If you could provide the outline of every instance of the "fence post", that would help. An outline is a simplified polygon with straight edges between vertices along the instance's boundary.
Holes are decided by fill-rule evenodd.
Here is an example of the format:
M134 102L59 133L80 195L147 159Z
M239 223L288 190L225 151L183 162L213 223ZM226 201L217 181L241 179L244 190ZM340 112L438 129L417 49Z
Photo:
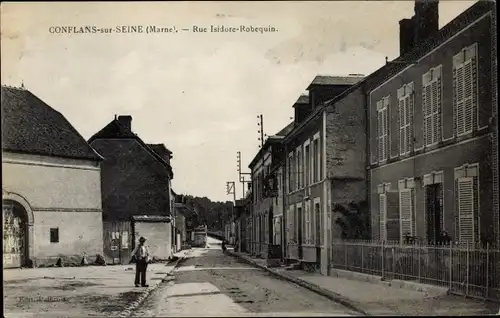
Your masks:
M419 245L417 245L418 251L418 281L420 284L421 280L421 249Z
M453 255L452 242L449 242L449 276L449 288L451 292L452 286L452 261Z
M489 242L487 242L486 255L486 293L485 298L488 299L489 295L489 251Z
M470 267L469 260L469 242L467 242L466 255L467 260L466 261L466 295L469 295L469 265Z
M392 249L392 274L393 274L391 279L395 279L396 273L396 266L395 247L393 244Z
M364 273L364 245L362 241L361 244L361 272Z
M384 279L385 271L384 257L384 253L385 247L384 249L385 241L382 241L381 250L381 265L382 263L381 272L381 278Z
M347 245L346 241L344 241L344 248L345 254L344 252L345 256L344 258L345 268L343 269L347 270Z

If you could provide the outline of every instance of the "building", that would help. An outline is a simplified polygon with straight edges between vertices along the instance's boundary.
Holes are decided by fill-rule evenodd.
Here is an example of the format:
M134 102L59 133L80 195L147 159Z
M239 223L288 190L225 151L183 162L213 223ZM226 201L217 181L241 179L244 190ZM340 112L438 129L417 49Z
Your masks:
M1 86L2 125L2 200L4 227L4 243L3 247L4 261L4 268L16 267L54 265L60 258L65 264L72 263L79 264L85 255L91 263L98 254L103 255L101 190L100 183L101 171L100 166L102 159L60 112L55 110L27 89Z
M354 110L345 107L327 113L324 104L364 78L358 75L343 76L317 76L308 87L309 96L302 95L294 105L295 115L293 129L286 134L284 140L287 156L284 191L285 191L286 230L286 257L288 261L299 261L314 268L319 268L325 273L328 267L329 245L336 233L332 233L331 202L346 203L352 200L361 200L363 195L361 190L352 191L351 187L364 187L364 174L358 174L359 169L353 173L347 167L352 167L364 150L364 141L363 110Z
M163 146L145 144L131 129L132 116L116 116L111 122L89 139L89 143L105 157L102 166L101 182L102 192L104 236L104 250L106 261L112 263L128 263L131 258L131 253L140 236L146 237L153 258L160 259L168 259L172 257L175 242L173 229L174 223L172 215L174 202L172 198L171 183L173 172L169 162L172 153Z
M400 23L401 41L401 56L396 60L404 65L392 71L379 83L370 88L368 100L370 171L370 191L373 237L383 240L403 241L408 237L431 243L439 242L446 234L452 241L466 243L498 243L499 234L498 207L498 160L492 147L498 144L496 85L496 53L492 38L497 31L493 26L494 2L479 1L442 28L438 29L438 1L428 1L415 3L415 16L411 19L404 19Z
M274 210L274 204L278 195L278 184L280 176L275 173L278 167L284 160L283 135L275 135L269 137L264 143L258 153L249 164L249 169L251 170L253 205L251 210L254 235L251 245L251 253L263 258L280 258L281 245L273 244L274 238L273 230L275 218L274 215L283 215L282 211L278 211Z
M175 200L174 206L175 208L175 218L176 240L177 251L178 250L186 249L190 243L191 239L191 234L193 230L193 220L196 216L196 212L191 208L187 205L187 201L184 195L178 195L174 192Z

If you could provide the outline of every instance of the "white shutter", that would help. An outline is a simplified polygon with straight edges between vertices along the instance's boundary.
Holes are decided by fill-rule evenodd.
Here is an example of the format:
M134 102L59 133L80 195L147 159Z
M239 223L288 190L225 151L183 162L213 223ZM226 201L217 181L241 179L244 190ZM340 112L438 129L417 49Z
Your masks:
M460 178L457 180L458 192L458 201L459 223L459 242L474 242L474 204L473 177L466 177L464 178Z
M410 152L412 150L413 140L413 93L410 93L406 98L406 103L405 118L406 128L405 126L406 132L405 136L406 138L406 152Z
M433 134L432 143L436 143L441 141L441 79L439 76L432 84L432 128Z
M472 132L473 124L473 115L474 111L473 102L473 81L472 66L472 62L473 61L469 60L464 63L463 68L463 75L464 99L463 112L464 120L463 118L464 124L464 133L468 133Z
M455 87L454 91L455 99L455 116L456 134L459 136L465 133L464 110L464 68L462 64L454 70L455 74L454 83Z
M406 152L406 129L405 125L406 113L406 97L405 99L404 97L399 99L399 122L400 128L399 126L400 137L399 135L400 154L405 154Z
M380 232L379 230L380 236L380 240L385 241L387 240L387 230L386 226L387 220L387 205L386 194L379 194L379 218Z
M399 195L400 197L400 231L401 239L407 234L413 237L413 210L412 189L405 189L400 191Z
M429 145L432 144L433 137L432 132L432 88L431 90L432 84L429 84L424 87L423 92L423 97L424 127L424 131L425 145Z
M387 159L388 147L388 107L385 107L383 110L383 142L384 140L383 147L383 160Z
M382 110L379 110L377 114L378 126L377 124L378 130L378 161L382 161L383 159L383 115Z

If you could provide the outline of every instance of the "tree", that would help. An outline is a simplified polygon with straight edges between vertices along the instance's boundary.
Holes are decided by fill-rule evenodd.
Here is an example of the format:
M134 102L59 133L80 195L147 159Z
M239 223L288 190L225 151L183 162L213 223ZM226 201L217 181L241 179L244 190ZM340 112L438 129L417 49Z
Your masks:
M185 195L186 201L186 205L195 210L198 214L197 221L201 224L206 224L209 231L224 231L224 224L230 220L233 207L233 203L229 201L224 202L218 201L212 201L206 197L196 197L189 195Z
M366 201L359 202L351 202L347 204L347 207L340 204L334 204L333 211L342 215L335 220L336 224L341 228L342 232L341 234L342 238L347 240L352 239L363 239L365 240L370 239L370 218L368 205Z

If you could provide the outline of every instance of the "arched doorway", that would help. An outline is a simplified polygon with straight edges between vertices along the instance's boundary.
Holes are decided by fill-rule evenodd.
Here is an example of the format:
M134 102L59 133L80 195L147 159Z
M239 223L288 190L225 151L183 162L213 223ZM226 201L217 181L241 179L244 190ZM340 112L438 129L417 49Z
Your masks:
M25 208L19 202L12 200L2 200L3 220L3 256L4 254L3 260L4 268L13 268L25 266L27 264L28 252L28 214Z

